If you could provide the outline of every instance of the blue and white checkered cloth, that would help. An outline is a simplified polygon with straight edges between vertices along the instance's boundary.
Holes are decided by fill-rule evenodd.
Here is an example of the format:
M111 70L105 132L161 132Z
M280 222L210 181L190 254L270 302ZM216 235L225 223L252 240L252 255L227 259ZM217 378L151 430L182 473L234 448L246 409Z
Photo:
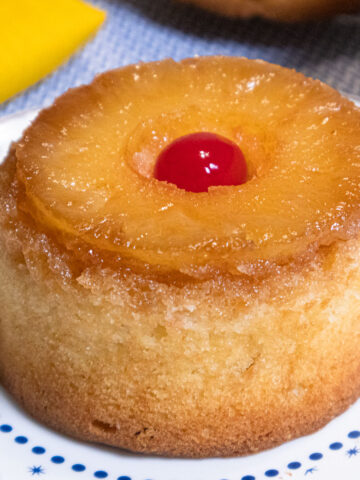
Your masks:
M296 69L307 75L318 78L325 82L346 93L360 95L360 15L348 16L341 16L329 21L295 25L282 25L259 20L232 20L219 17L190 6L179 4L170 0L87 0L108 11L108 19L95 38L54 73L21 94L0 106L0 116L26 109L48 105L59 95L70 87L90 82L94 75L105 70L135 62L157 60L167 57L179 59L196 55L210 55L217 54L243 56L262 59Z

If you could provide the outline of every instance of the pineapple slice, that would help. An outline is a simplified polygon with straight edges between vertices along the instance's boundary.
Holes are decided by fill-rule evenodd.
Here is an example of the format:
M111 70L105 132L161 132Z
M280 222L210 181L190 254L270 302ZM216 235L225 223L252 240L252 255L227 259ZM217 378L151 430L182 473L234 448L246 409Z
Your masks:
M360 111L330 87L290 70L263 62L236 58L207 57L176 62L171 60L132 66L102 74L90 85L71 90L57 100L53 106L41 113L17 145L17 175L25 187L31 215L45 227L56 231L70 248L75 239L91 248L112 252L130 261L136 261L193 274L210 270L234 273L247 272L256 264L282 263L322 245L327 245L356 233L360 210ZM164 147L180 136L197 131L209 131L225 136L239 145L248 163L249 180L240 186L212 187L205 193L191 193L152 178L152 173L157 156Z

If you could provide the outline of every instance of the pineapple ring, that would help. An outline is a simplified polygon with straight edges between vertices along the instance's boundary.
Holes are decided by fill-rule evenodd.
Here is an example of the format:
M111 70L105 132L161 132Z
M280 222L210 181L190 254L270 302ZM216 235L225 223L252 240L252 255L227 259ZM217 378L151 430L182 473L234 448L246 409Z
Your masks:
M119 69L100 75L91 85L70 90L39 116L16 147L18 177L24 185L31 215L45 227L62 233L64 240L74 238L91 248L114 253L125 259L189 273L211 271L220 271L232 273L247 272L256 264L276 264L286 262L313 249L354 235L359 217L360 193L360 111L330 87L290 70L264 62L236 58L206 57L176 62L169 60ZM204 130L222 134L238 144L249 164L250 178L243 186L212 187L207 193L191 193L152 178L152 168L161 149L176 138L188 133Z

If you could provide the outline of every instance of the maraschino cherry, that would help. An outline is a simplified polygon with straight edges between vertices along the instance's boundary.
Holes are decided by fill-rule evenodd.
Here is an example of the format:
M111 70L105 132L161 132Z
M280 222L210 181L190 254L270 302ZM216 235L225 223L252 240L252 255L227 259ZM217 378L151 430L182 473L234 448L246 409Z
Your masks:
M246 162L243 153L235 143L219 135L207 132L199 132L180 137L167 146L160 154L157 160L154 171L154 177L159 180L174 184L179 188L192 192L207 192L209 187L214 186L239 185L246 182L247 172Z

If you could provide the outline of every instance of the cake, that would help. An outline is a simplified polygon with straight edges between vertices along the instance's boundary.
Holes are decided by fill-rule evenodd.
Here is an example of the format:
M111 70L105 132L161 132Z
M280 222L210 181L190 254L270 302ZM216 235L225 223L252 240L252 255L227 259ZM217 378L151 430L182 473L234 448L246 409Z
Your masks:
M231 456L255 452L315 431L346 409L360 395L360 225L360 109L329 86L288 69L261 61L230 57L202 57L177 62L170 60L129 66L99 75L90 85L69 90L41 113L10 150L0 172L0 381L26 411L50 427L77 438L111 445L137 452L186 457ZM239 161L238 179L214 183L197 191L167 178L161 163L173 158L170 150L180 142L185 149L204 139L228 145L230 162ZM200 158L208 158L204 146Z
M262 0L181 0L229 17L244 17L246 18L255 16L264 17L269 19L289 22L319 19L342 13L350 13L360 11L360 0Z

